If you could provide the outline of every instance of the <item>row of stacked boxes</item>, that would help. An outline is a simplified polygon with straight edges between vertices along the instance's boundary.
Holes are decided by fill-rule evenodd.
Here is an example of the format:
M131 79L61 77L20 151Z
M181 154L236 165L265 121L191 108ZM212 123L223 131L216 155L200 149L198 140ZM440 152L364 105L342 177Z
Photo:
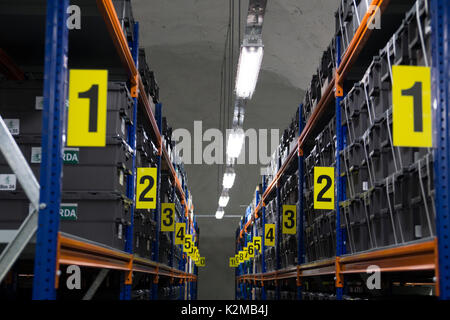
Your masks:
M336 134L336 121L333 117L327 126L326 125L323 131L319 133L315 140L315 144L308 155L304 159L304 173L305 177L304 192L304 232L305 262L309 262L332 257L335 255L336 239L335 220L336 215L334 210L324 210L314 209L314 167L330 167L335 166Z
M341 225L347 232L346 251L351 253L428 238L435 235L435 215L433 176L433 153L428 148L397 147L393 145L392 132L392 82L391 65L426 65L430 64L429 19L424 1L418 1L416 6L408 12L401 26L378 56L375 56L362 81L356 84L341 103L342 124L346 127L346 148L340 152L341 162L340 174L345 177L347 200L341 203ZM423 38L423 42L418 39Z
M82 237L124 250L125 242L125 229L129 225L131 200L126 197L127 179L132 171L132 150L127 143L127 126L131 123L133 106L129 91L124 83L109 83L107 115L106 148L65 148L64 153L63 188L61 210L61 230ZM5 122L37 179L39 178L41 155L42 107L41 103L42 84L34 81L5 81L0 84L0 110ZM0 229L16 229L30 212L29 202L5 158L0 155L0 181L10 180L14 182L9 185L3 184L0 188L0 206L5 213L0 220Z

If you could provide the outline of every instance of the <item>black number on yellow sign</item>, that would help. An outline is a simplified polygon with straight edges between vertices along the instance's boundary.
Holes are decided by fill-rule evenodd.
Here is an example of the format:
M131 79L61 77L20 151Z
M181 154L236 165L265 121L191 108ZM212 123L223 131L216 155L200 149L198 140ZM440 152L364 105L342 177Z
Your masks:
M137 176L136 197L137 195L136 208L139 209L156 209L156 192L157 187L155 182L157 175L157 168L137 168Z
M253 243L254 245L255 250L259 252L261 252L261 237L254 237Z
M175 241L175 244L178 245L182 245L184 244L185 232L185 223L176 223Z
M275 224L266 224L265 227L265 245L268 246L274 246L275 244Z
M89 124L88 131L91 132L97 132L98 112L98 99L99 85L92 85L90 89L84 92L80 92L78 95L79 98L82 98L89 99Z
M108 86L108 70L81 70L71 69L69 77L70 81L69 88L69 96L68 103L69 105L67 131L67 146L105 147L106 143L107 98Z
M283 218L282 233L285 234L296 234L296 206L294 205L283 205Z
M320 167L316 166L314 169L314 209L326 209L333 210L335 205L334 200L334 167Z
M244 252L240 251L239 254L239 260L240 262L244 261Z
M184 244L184 248L185 252L189 253L192 247L192 235L185 235Z
M248 246L248 251L247 249L249 257L254 257L254 245L253 243L249 243Z
M170 232L174 231L174 222L175 204L173 203L162 203L161 206L162 213L161 222L161 231L164 232Z

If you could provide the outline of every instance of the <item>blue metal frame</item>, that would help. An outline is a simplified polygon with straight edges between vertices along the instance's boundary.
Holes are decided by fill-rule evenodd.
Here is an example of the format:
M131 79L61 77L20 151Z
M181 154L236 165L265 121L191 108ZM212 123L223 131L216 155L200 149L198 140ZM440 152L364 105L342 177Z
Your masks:
M450 142L449 111L450 93L449 88L450 66L449 62L450 52L450 4L445 0L431 0L432 32L432 74L434 103L436 108L434 112L435 140L435 156L434 161L435 173L434 177L435 181L436 213L436 224L438 241L439 281L439 298L442 300L450 300L450 218L449 214L450 202L450 181L449 177L450 163Z
M59 214L62 182L63 146L63 136L65 105L67 94L68 29L66 27L68 0L47 0L45 52L44 97L42 128L42 160L40 168L40 205L35 256L33 287L33 299L40 300L56 300L56 290L55 286L57 262L57 247L60 215Z
M281 239L281 220L282 210L281 197L280 182L278 179L276 187L275 185L276 191L276 199L277 211L275 239L276 243L276 263L275 270L280 270L281 268L280 245ZM275 280L276 300L280 300L280 289L279 285L278 280ZM278 160L278 168L281 168L281 158L279 155Z
M262 250L261 255L262 273L266 273L265 254L265 213L266 209L264 204L262 200L261 203L261 207L262 215L261 213L262 225L261 246ZM265 192L267 188L266 180L266 176L264 174L262 177L262 194L264 195ZM263 285L261 289L261 298L262 300L266 300L266 295L265 286Z
M304 184L304 164L303 155L299 153L300 147L299 145L298 156L298 200L297 223L297 264L300 265L304 263L303 242L304 244L303 235L303 228L304 206L304 192L303 188ZM302 132L304 127L303 118L303 104L300 104L299 109L299 137ZM297 300L302 300L302 287L301 282L297 285Z
M134 236L134 221L135 199L135 189L136 167L136 137L137 115L138 98L133 97L133 118L132 122L128 127L128 145L133 149L132 162L132 175L127 176L127 189L126 195L128 198L133 200L133 205L130 209L130 225L126 227L125 240L125 252L133 254L134 252L133 244ZM134 41L129 43L129 47L131 48L131 52L136 68L139 68L138 61L139 63L139 24L137 21L134 26L135 36ZM132 284L124 284L122 281L120 296L120 300L131 300Z
M336 152L336 169L335 167L336 195L335 205L336 211L336 257L340 257L344 252L344 248L343 244L344 240L343 234L340 223L340 212L339 203L344 200L345 184L345 180L339 175L340 169L340 151L344 149L344 129L341 123L341 113L340 104L343 98L341 97L335 97L336 132L337 145ZM341 62L341 57L340 36L336 36L336 56L337 60L336 69L338 68ZM343 287L336 287L336 300L342 300L343 294Z
M156 198L157 198L156 208L154 212L154 216L156 224L156 231L153 252L153 261L158 262L159 260L159 248L160 226L160 213L161 209L160 192L159 186L157 189L157 194ZM158 102L155 106L155 119L159 130L162 135L162 104ZM161 170L162 152L158 153L157 160L157 184L155 185L160 186L161 178ZM152 300L158 300L158 283L153 280L152 289ZM163 146L161 144L160 149L162 151Z

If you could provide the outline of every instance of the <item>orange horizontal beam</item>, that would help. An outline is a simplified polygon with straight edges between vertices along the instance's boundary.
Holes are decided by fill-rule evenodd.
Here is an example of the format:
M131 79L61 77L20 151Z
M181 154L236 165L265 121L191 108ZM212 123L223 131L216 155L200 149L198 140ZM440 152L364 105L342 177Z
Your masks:
M106 26L109 31L114 44L115 45L120 57L126 68L131 78L135 78L138 74L133 58L123 31L115 10L114 6L111 0L97 0L97 5L100 12L103 16Z
M435 270L436 266L435 262L436 242L433 240L425 242L384 249L371 252L341 257L342 273L365 273L367 269L370 265L375 265L379 266L382 272L405 271L430 270Z

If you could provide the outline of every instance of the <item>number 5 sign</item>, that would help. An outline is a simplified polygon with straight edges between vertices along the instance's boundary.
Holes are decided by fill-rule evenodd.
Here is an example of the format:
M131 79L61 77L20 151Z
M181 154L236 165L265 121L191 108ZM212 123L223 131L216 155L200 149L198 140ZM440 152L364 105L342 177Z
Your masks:
M412 66L392 66L393 86L392 92L393 112L393 143L396 146L413 147L432 147L432 125L431 102L431 73L430 68L426 67Z
M334 199L334 192L335 194L334 185L334 167L314 167L314 209L323 209L334 210L335 203Z
M137 168L137 175L136 198L136 209L156 209L156 190L157 168Z
M67 146L105 147L106 143L106 128L107 108L108 70L70 70L68 123Z

